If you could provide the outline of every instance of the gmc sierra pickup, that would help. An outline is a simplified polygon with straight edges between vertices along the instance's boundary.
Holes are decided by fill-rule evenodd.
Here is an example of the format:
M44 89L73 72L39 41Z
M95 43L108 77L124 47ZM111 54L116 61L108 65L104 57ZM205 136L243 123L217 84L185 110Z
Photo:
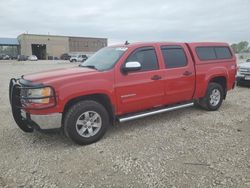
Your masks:
M16 124L25 132L33 132L34 129L42 131L50 129L56 129L63 130L65 134L77 144L90 144L100 139L104 134L108 126L116 122L123 122L155 114L192 106L196 104L210 111L216 110L221 106L222 102L226 97L228 91L234 88L237 69L235 55L227 43L177 43L155 42L153 43L140 43L120 45L103 48L77 67L55 70L22 76L19 79L11 78L9 88L9 95L12 112Z

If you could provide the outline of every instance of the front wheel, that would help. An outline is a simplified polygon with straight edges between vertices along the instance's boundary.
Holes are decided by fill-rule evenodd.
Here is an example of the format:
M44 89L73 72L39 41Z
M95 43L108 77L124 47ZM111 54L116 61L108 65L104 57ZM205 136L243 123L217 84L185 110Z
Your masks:
M211 82L213 83L209 83L207 90L206 95L205 97L199 100L199 104L204 108L210 111L215 111L219 109L223 101L224 92L222 86L220 84Z
M64 122L64 131L67 136L76 143L80 145L85 145L93 143L97 141L102 138L103 134L104 135L109 124L109 117L107 111L104 106L94 101L88 100L84 101L82 101L77 103L71 107L65 115Z

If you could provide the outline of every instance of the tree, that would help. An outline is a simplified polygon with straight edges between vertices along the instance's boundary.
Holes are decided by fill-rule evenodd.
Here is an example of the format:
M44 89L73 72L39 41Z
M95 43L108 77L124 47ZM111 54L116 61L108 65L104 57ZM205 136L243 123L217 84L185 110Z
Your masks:
M250 47L248 45L250 44L246 41L242 41L236 44L235 43L231 45L231 46L235 53L250 52Z
M242 42L238 43L239 52L247 52L249 48L248 46L248 42L246 41L240 41Z
M238 45L234 43L234 44L231 45L231 47L235 53L239 53L238 46Z

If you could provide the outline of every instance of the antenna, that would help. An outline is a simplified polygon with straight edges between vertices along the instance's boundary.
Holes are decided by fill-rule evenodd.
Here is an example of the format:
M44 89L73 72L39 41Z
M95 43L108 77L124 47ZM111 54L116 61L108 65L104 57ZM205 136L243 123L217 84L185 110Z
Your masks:
M129 45L130 44L127 40L125 43L125 45Z

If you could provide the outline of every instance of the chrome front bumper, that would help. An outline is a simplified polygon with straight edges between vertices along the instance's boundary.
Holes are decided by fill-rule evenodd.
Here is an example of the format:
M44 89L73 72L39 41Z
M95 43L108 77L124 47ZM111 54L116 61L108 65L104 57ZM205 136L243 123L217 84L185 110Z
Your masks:
M249 79L250 75L250 74L239 74L239 72L236 76L237 81L245 80L246 81L250 81L250 80L245 78L248 77Z
M57 129L61 128L62 122L62 114L60 113L54 113L56 114L40 115L36 115L30 114L30 119L36 123L42 131L43 130L53 129Z

